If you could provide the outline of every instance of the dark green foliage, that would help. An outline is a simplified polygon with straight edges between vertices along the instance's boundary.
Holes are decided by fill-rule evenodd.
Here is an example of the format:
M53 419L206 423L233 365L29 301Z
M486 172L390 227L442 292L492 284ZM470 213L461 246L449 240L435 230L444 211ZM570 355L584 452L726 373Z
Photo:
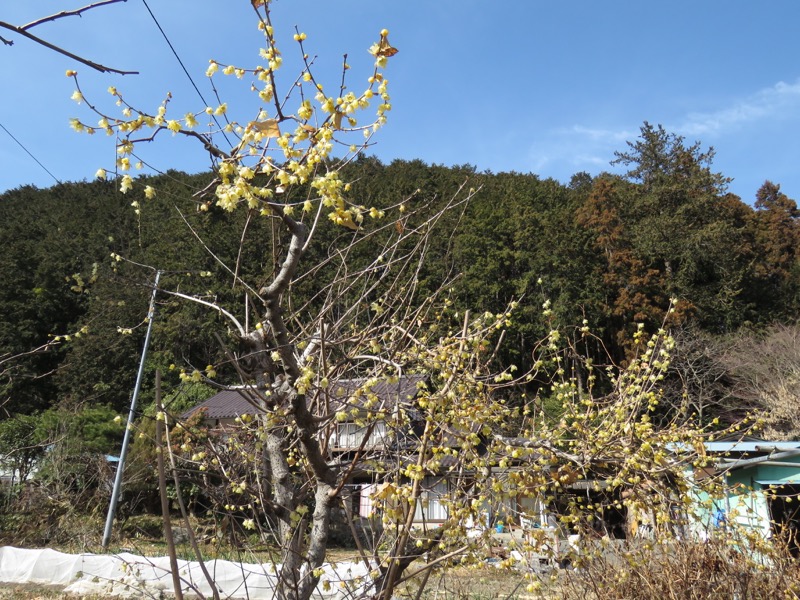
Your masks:
M553 321L580 325L584 319L599 337L589 355L625 359L624 340L638 321L659 325L672 298L680 299L678 317L711 335L788 318L798 309L798 212L796 204L769 182L760 191L754 208L725 191L727 179L710 168L713 152L646 123L640 137L616 158L629 169L625 177L576 175L568 185L522 173L478 173L470 166L448 167L399 160L386 165L373 158L362 158L347 166L342 177L353 182L351 198L364 206L436 209L463 187L478 190L471 202L443 216L418 274L417 302L445 285L459 309L499 312L513 299L521 303L499 360L527 368L533 344L550 330ZM172 290L220 303L243 320L248 294L240 280L265 282L286 251L273 234L271 219L245 210L225 214L196 192L206 188L211 176L171 172L144 181L159 191L153 200L118 193L114 184L102 182L66 184L47 189L21 188L0 196L0 278L0 359L21 355L64 335L46 351L0 363L0 406L9 413L30 413L57 405L127 407L143 343L146 316L155 267L164 271L142 397L144 406L152 399L152 372L162 369L165 389L177 386L179 369L202 370L212 364L222 381L237 381L219 340L235 349L228 322L216 310L167 294ZM329 283L342 280L344 260L351 271L370 265L378 248L401 228L415 227L413 220L366 220L359 232L336 228L324 218L302 265L310 270L293 284L290 308L301 317L326 299L319 294L339 296L344 306L351 291ZM342 238L366 237L346 258L338 254ZM306 188L289 191L297 202L305 199ZM142 203L139 216L130 205L134 199ZM113 260L112 252L125 257L126 261ZM380 301L379 286L370 300ZM314 326L297 321L293 327Z
M39 426L40 418L36 415L18 415L13 418L0 421L0 466L11 472L14 484L25 481L31 474L36 465L37 461L41 459L46 449L46 440Z
M35 415L21 416L0 423L0 450L12 457L25 457L27 462L14 465L29 472L35 467L37 480L45 484L55 497L64 497L69 494L87 500L97 494L106 494L109 490L111 469L105 455L118 452L120 438L125 424L115 420L116 414L111 408L104 406L67 407L53 408Z
M0 202L0 242L4 250L0 262L0 302L3 317L0 321L0 355L12 355L27 352L48 342L53 336L76 332L78 322L86 312L88 293L100 267L100 261L109 254L110 215L115 201L106 198L111 186L97 183L89 186L59 185L44 191L28 187L8 192ZM5 409L10 411L39 409L49 407L57 393L52 378L40 379L43 375L51 372L63 363L65 350L54 347L47 352L39 353L15 364L13 390L8 391Z

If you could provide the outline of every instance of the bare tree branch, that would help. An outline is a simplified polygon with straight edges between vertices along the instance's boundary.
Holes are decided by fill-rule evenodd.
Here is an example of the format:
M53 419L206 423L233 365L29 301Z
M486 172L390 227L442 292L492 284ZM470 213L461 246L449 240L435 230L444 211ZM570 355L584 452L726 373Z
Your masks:
M105 5L121 2L125 2L128 0L106 0L94 3L78 9L70 11L64 11L50 15L29 23L20 27L21 30L27 30L44 23L54 21L61 18L71 16L80 16L86 11Z
M217 304L203 300L199 298L178 292L162 289L161 292L178 297L207 306L219 312L228 318L235 326L240 336L245 337L246 333L244 329L237 319L229 312Z
M126 0L105 0L71 11L63 11L37 20L22 26L17 26L0 20L0 27L12 31L62 55L66 56L102 73L114 73L122 75L138 74L138 71L125 71L106 66L82 57L29 32L30 29L47 22L51 22L69 16L80 16L88 10L110 4L128 1ZM13 45L13 41L0 36L0 41L9 46Z

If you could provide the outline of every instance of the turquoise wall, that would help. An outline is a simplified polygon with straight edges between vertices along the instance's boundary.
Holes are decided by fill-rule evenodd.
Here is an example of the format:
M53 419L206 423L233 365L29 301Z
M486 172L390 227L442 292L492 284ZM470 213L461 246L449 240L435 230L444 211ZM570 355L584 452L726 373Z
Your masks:
M785 466L767 465L756 463L751 466L734 470L728 473L726 479L730 492L725 500L727 504L726 512L740 524L744 526L759 529L766 536L771 535L771 518L767 491L779 482L790 484L800 484L800 455L778 460L781 462L797 464L797 467Z

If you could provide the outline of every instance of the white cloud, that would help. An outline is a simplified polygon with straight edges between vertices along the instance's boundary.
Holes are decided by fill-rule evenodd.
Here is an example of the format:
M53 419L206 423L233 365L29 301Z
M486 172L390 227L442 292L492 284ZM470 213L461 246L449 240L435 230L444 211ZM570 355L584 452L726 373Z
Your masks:
M633 134L629 131L623 130L616 131L603 129L596 129L587 127L580 125L574 125L568 130L562 130L562 133L567 134L572 133L597 143L606 144L613 143L617 144L632 139Z
M634 139L638 134L628 130L613 130L587 127L577 124L570 127L551 130L532 145L529 151L529 168L534 172L544 176L552 176L563 180L580 171L587 171L595 174L604 170L611 170L610 162L614 157L614 152L624 148L626 141Z
M769 118L781 118L787 116L796 116L800 110L800 79L791 85L781 81L773 86L761 90L749 97L735 103L731 106L709 113L690 113L682 124L678 125L675 130L683 135L699 136L720 135L746 124Z
M637 139L640 133L638 128L641 123L624 123L625 127L612 129L576 124L544 132L530 147L528 155L529 166L534 172L563 179L576 172L584 170L594 173L604 170L615 171L610 164L615 151L625 150L626 142ZM697 112L686 115L677 125L667 123L657 115L650 120L654 123L664 123L665 130L694 138L713 138L734 132L754 123L800 117L800 79L792 83L780 82L713 112ZM630 126L637 126L633 131Z

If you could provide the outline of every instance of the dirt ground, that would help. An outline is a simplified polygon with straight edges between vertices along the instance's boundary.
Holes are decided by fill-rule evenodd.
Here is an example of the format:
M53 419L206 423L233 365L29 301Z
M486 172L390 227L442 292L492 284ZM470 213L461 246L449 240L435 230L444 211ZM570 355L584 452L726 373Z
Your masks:
M490 567L479 571L468 570L451 572L445 580L437 581L435 577L431 578L423 598L437 598L479 600L510 599L523 600L535 598L524 593L524 585L520 585L520 574L512 572L500 571ZM107 600L103 596L90 597L67 594L56 587L31 584L0 584L0 599L5 600L82 600Z
M65 594L59 588L32 584L14 584L0 583L0 598L4 599L23 600L75 600L76 596ZM81 600L95 600L93 599L85 598ZM97 600L100 600L98 596Z

